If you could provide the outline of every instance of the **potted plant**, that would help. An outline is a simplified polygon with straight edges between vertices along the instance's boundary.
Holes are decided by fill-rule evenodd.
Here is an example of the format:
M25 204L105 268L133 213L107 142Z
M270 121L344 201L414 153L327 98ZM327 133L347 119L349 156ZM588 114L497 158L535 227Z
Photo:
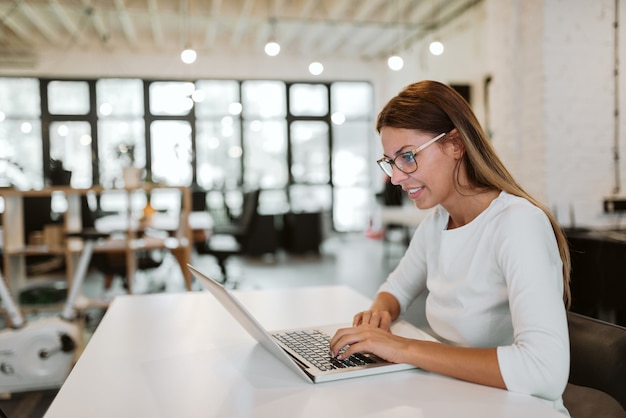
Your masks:
M49 164L49 180L52 185L70 185L71 177L71 171L65 169L63 161L51 157Z
M117 158L123 161L122 168L122 175L125 187L130 188L139 186L141 182L142 169L135 166L136 157L135 152L135 144L131 143L121 143L116 146L115 151Z

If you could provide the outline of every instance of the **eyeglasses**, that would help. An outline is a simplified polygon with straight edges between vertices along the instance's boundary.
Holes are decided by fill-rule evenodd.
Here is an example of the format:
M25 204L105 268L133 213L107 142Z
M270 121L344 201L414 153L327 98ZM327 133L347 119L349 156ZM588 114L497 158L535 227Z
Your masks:
M417 153L421 151L446 135L448 133L442 133L428 141L419 147L410 151L404 152L392 159L387 157L380 158L377 163L382 170L391 178L393 174L393 166L397 167L402 172L406 174L410 174L418 170L418 166L415 157Z

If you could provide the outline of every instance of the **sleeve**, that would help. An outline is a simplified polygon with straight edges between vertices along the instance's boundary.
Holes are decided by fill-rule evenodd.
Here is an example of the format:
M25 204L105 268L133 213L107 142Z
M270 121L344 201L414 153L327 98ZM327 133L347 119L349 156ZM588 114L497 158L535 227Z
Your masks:
M514 334L514 344L498 347L497 352L500 369L508 390L525 393L552 400L559 400L567 383L569 372L569 339L566 314L563 299L563 282L562 265L555 237L550 222L540 209L533 207L531 211L527 208L515 208L497 221L495 238L498 243L498 262L506 281Z
M399 302L401 309L401 314L405 313L408 308L415 298L421 294L426 288L427 268L426 257L426 243L433 241L427 239L436 227L433 212L423 220L417 228L413 236L405 253L401 259L398 265L389 275L386 280L380 287L378 292L386 292L392 294Z

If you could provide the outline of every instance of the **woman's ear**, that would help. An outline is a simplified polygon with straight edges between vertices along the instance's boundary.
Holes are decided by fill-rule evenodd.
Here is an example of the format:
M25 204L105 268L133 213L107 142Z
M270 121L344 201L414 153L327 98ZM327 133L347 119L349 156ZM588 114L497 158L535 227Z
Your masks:
M458 160L462 158L465 152L465 146L460 134L455 127L453 130L449 132L448 137L446 144L448 151L452 157Z

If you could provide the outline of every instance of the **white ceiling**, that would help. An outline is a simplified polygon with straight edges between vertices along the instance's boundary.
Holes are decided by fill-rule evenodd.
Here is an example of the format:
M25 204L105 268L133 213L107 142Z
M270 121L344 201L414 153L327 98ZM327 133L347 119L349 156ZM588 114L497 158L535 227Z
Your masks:
M36 56L39 51L63 51L74 49L143 52L168 52L189 46L203 53L235 51L241 53L259 53L272 35L281 45L281 54L336 56L359 59L378 59L398 50L408 49L413 44L478 4L482 0L0 0L0 58L6 59L12 56Z

